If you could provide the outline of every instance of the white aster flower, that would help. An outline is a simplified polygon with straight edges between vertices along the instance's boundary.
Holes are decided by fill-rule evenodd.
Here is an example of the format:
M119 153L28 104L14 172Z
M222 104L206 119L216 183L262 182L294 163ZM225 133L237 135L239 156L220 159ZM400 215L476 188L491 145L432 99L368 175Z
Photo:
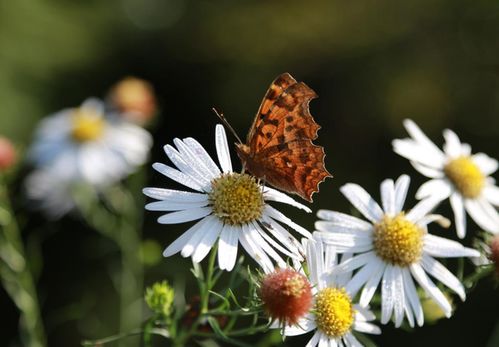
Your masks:
M465 290L460 281L433 257L479 257L479 252L462 246L457 242L429 234L426 226L433 221L448 222L440 216L428 214L438 203L439 199L431 198L422 200L416 206L406 213L403 208L410 180L409 176L403 175L395 182L390 179L383 181L381 187L382 209L360 185L349 183L341 187L341 192L368 221L334 211L320 210L317 215L323 220L317 221L315 226L318 231L313 234L335 248L338 253L356 253L354 257L343 262L332 270L334 274L358 270L346 286L346 290L353 298L363 286L359 301L362 306L368 305L381 281L381 298L382 302L381 321L384 325L389 321L393 313L396 327L400 326L405 315L410 326L414 326L414 318L419 326L423 326L424 318L422 309L413 278L421 286L429 297L437 303L448 318L452 312L451 305L442 292L427 275L427 273L458 294L461 299L465 301Z
M445 141L443 152L432 142L428 138L412 120L404 120L404 125L411 138L393 140L393 148L396 153L410 160L417 171L431 179L422 185L416 193L416 198L423 199L432 196L442 201L449 198L452 209L454 213L457 236L463 239L466 233L466 211L481 229L494 233L499 233L499 215L493 205L499 206L499 189L490 175L498 169L498 161L482 153L471 154L471 146L465 143L461 143L457 135L449 129L444 130L443 134Z
M74 184L87 184L98 190L116 182L130 174L146 161L152 142L152 138L146 130L113 116L104 114L104 104L96 99L88 99L80 107L63 110L42 120L35 134L34 142L29 151L28 157L35 167L35 171L26 179L26 190L29 198L40 201L42 206L50 215L57 216L72 208L74 204L70 192Z
M313 309L295 325L284 327L283 332L284 336L297 336L315 330L314 334L305 347L322 346L362 346L352 332L375 334L380 334L382 330L369 322L375 319L375 315L368 309L352 302L353 297L348 290L347 283L351 277L350 272L338 275L331 275L331 273L338 264L338 259L333 246L324 243L317 239L302 239L303 244L306 251L306 260L308 268L310 281L313 286ZM350 254L344 254L342 260L349 259ZM273 327L278 328L279 324L275 322Z
M144 188L144 194L159 201L147 204L146 209L153 211L165 211L170 212L158 218L160 224L174 224L200 220L166 248L163 254L166 258L178 252L184 257L192 257L193 262L201 262L218 239L218 263L220 268L229 271L234 268L239 242L250 256L256 260L265 271L272 271L274 267L272 259L283 268L286 264L276 250L293 258L301 258L300 244L279 222L287 225L306 237L312 237L309 232L269 205L268 201L283 202L311 213L310 209L277 190L260 185L252 176L233 172L224 126L217 125L215 139L217 154L221 170L197 141L192 138L174 139L175 148L169 144L164 147L167 156L178 169L159 163L152 165L156 170L171 179L195 191L191 192L157 188Z

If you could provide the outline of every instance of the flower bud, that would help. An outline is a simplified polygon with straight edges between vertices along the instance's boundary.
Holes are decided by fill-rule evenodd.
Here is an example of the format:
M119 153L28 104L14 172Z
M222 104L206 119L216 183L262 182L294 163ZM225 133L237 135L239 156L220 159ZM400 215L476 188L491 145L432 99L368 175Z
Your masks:
M496 273L499 277L499 235L495 235L491 240L489 245L491 253L490 254L490 259L493 263L495 267Z
M0 172L8 169L13 166L16 160L16 152L14 147L10 141L6 138L0 136Z
M272 319L277 320L282 324L287 325L293 325L298 323L299 319L306 315L309 311L312 305L312 297L311 286L307 278L302 274L295 270L290 268L278 269L274 272L264 276L261 282L260 293L260 297L267 313Z
M156 99L152 85L146 81L133 77L126 77L111 88L110 95L110 100L111 102L125 118L136 124L143 125L149 122L156 113Z
M172 310L172 306L174 298L174 290L168 285L167 281L164 281L155 283L150 287L146 288L145 300L149 308L156 313L166 316L169 316Z

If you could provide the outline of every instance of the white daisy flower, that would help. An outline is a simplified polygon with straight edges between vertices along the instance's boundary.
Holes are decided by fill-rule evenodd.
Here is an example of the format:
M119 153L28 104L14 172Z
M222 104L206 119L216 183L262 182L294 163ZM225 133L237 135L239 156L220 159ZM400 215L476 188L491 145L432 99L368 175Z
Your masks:
M348 291L347 282L351 277L349 273L338 275L331 275L332 271L339 263L333 246L323 243L317 239L302 239L303 244L306 251L306 261L314 297L312 310L295 325L287 326L283 329L284 336L297 336L315 330L314 334L305 347L322 346L362 346L352 332L357 332L373 334L380 334L382 330L369 322L375 319L375 315L368 309L352 302L353 295ZM345 254L342 260L349 259L351 255ZM272 327L279 328L277 321Z
M432 196L442 201L448 198L454 213L457 236L463 239L466 233L466 211L480 228L493 233L499 233L499 215L493 205L499 206L499 189L495 184L494 178L488 177L498 169L498 161L482 153L471 154L471 146L465 143L461 143L457 135L449 129L444 130L443 134L445 141L443 152L433 143L427 137L413 121L408 119L404 121L404 125L411 138L393 140L393 148L396 153L410 160L412 165L422 174L432 179L422 185L416 193L416 198L423 199Z
M153 211L165 211L170 212L158 218L160 224L174 224L200 220L166 248L163 255L167 257L180 252L183 257L192 257L193 262L200 262L208 253L218 239L218 263L220 268L229 271L233 269L236 259L239 242L250 256L256 260L265 271L272 271L274 267L272 260L282 267L286 264L276 250L293 258L300 258L300 244L279 222L287 225L306 237L312 237L308 231L295 223L279 211L267 204L268 201L283 202L311 213L310 209L277 190L260 185L252 176L233 172L224 126L217 125L215 139L217 154L221 170L197 141L192 138L174 139L175 148L169 144L163 148L170 160L178 169L156 162L153 167L167 177L195 191L191 192L157 188L144 188L144 194L159 201L146 204L146 209Z
M32 199L42 201L42 205L51 215L60 215L62 210L57 209L70 210L74 204L70 195L71 185L78 183L84 183L98 189L116 182L133 172L146 161L148 153L152 144L152 138L146 130L111 115L105 115L103 103L96 99L88 99L80 107L63 110L42 120L35 134L34 143L29 151L28 157L37 169L26 180L27 195Z
M340 188L341 192L368 221L334 211L320 210L317 215L321 220L316 222L315 226L318 231L313 234L335 248L338 253L356 253L354 257L343 262L332 270L333 274L358 270L346 286L346 290L353 298L363 286L359 301L362 306L368 306L380 282L382 303L381 322L386 325L393 313L396 327L401 325L405 315L410 326L414 326L414 318L419 326L423 326L424 318L422 309L413 278L422 287L428 296L438 304L448 318L452 312L451 305L442 292L427 275L427 273L455 292L464 302L466 294L461 282L433 257L479 257L479 252L462 246L457 242L429 234L426 226L433 221L450 222L441 216L428 214L438 203L439 199L431 198L422 200L416 206L406 213L403 208L410 180L407 175L403 175L395 182L390 179L383 181L381 187L382 209L360 185L349 183Z

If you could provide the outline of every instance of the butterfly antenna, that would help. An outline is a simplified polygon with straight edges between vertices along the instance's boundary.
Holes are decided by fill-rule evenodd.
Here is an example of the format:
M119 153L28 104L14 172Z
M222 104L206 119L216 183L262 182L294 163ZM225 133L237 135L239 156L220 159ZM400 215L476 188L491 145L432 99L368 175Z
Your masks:
M227 127L230 131L234 135L238 142L242 144L243 143L235 131L229 123L222 113L220 113L214 108L212 108L213 111L220 120L221 120L225 127Z

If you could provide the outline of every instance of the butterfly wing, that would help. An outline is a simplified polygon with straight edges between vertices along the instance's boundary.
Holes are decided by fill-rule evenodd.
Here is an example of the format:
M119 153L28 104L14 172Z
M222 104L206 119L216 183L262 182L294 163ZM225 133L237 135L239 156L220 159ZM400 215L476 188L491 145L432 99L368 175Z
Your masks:
M312 140L317 139L317 132L320 127L313 119L309 111L309 103L312 99L317 97L316 93L303 82L298 82L286 73L281 75L272 83L263 100L252 127L248 136L247 145L238 145L238 153L246 167L251 173L277 188L297 194L310 202L313 193L318 191L318 184L330 175L324 167L324 152L322 147L313 144Z

